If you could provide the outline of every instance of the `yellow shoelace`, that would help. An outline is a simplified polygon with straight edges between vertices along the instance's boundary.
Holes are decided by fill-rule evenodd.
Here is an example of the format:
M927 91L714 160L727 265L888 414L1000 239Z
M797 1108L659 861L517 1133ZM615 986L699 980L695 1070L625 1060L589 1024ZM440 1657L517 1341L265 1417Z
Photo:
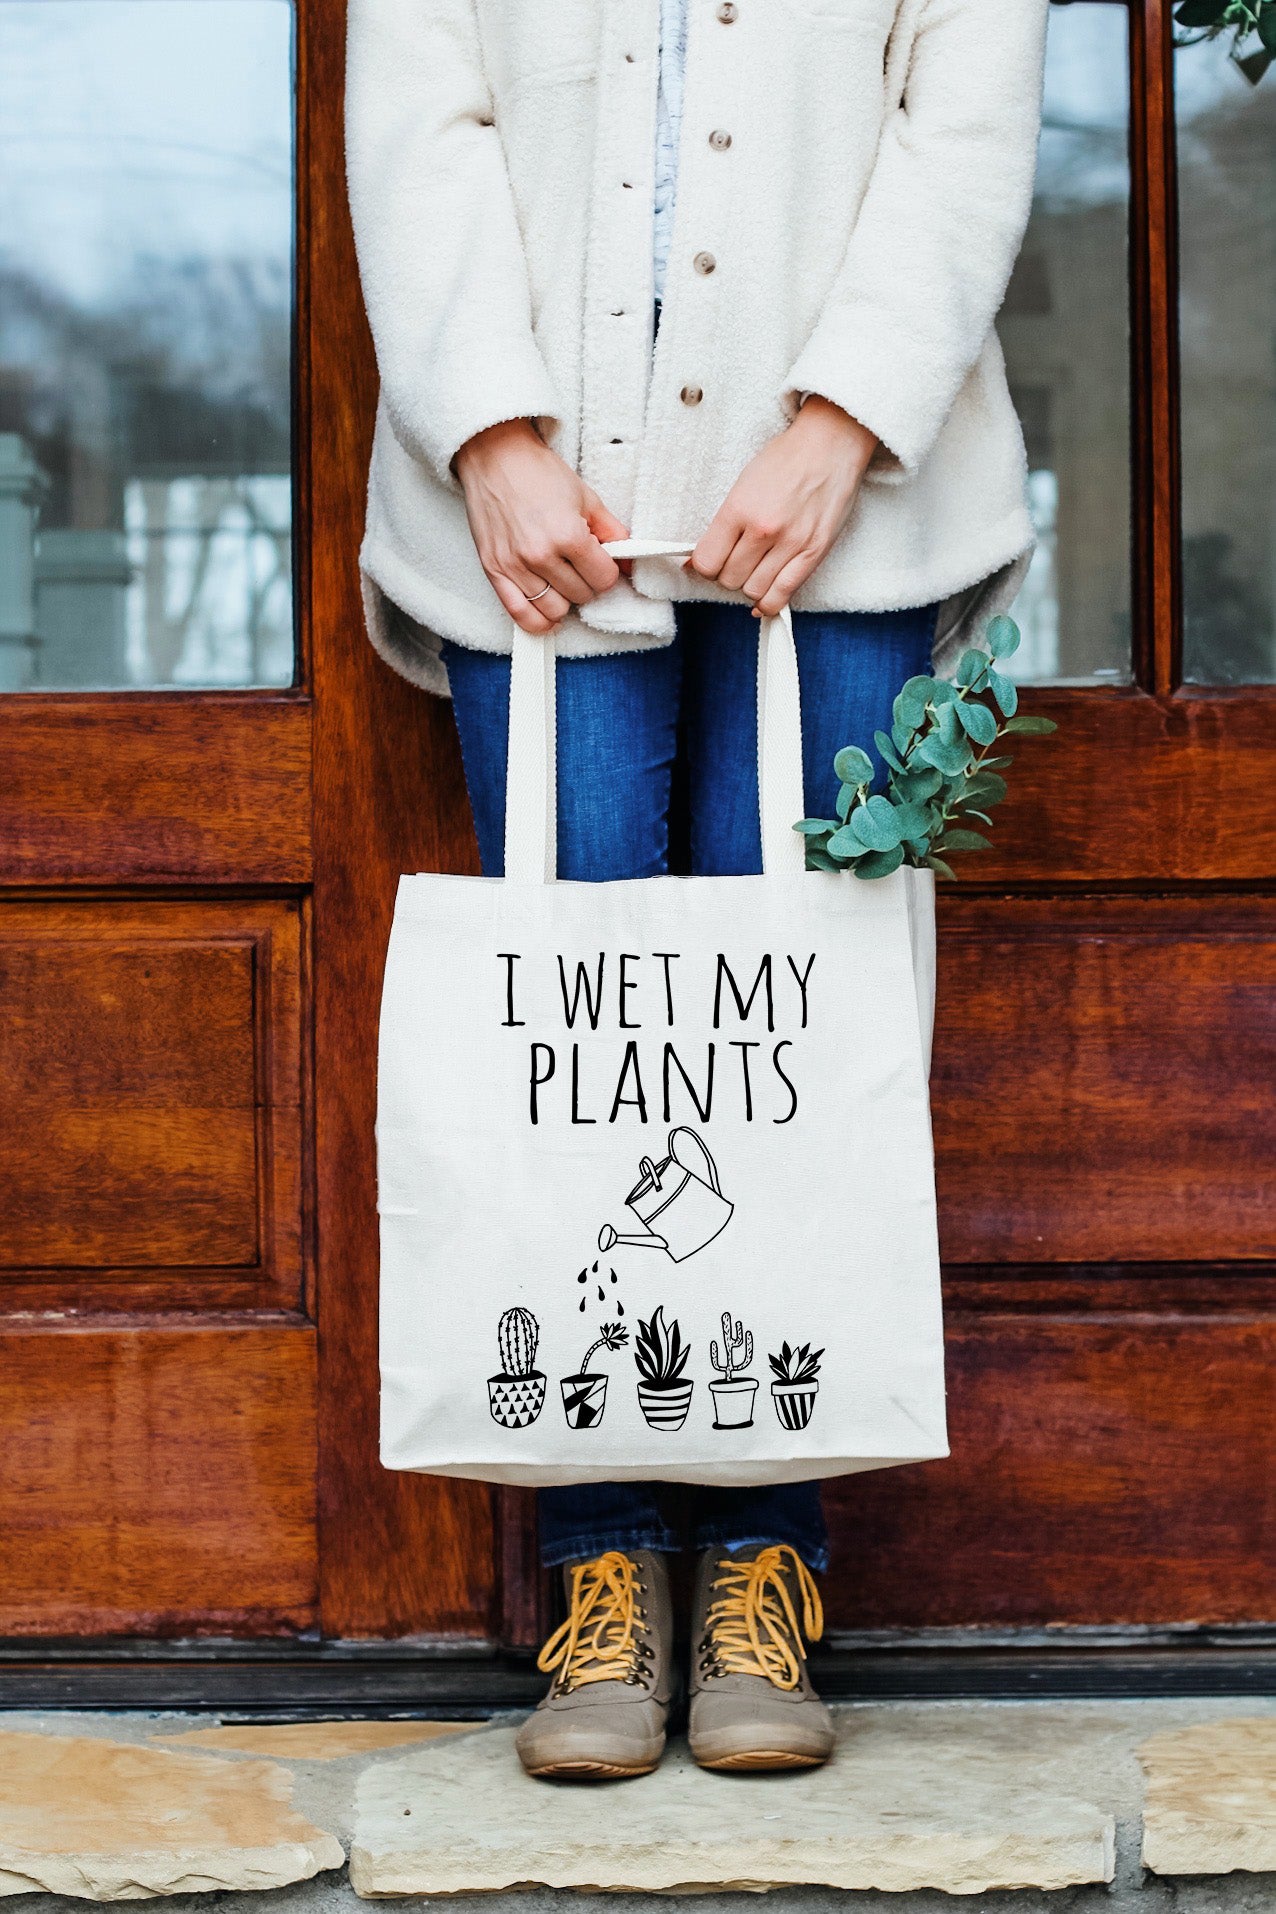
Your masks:
M637 1578L637 1565L621 1551L611 1551L572 1569L569 1616L545 1644L538 1657L538 1668L546 1674L556 1671L555 1691L561 1694L594 1682L622 1680L634 1684L642 1679L652 1653L645 1639L645 1612L636 1600L644 1588Z
M706 1619L705 1671L715 1674L735 1673L763 1677L779 1689L792 1690L799 1684L804 1653L803 1629L808 1640L817 1641L823 1633L823 1609L811 1572L790 1545L773 1545L760 1550L753 1559L721 1558L712 1588L723 1591L709 1606ZM791 1572L802 1601L801 1626L791 1597L785 1558L791 1558Z

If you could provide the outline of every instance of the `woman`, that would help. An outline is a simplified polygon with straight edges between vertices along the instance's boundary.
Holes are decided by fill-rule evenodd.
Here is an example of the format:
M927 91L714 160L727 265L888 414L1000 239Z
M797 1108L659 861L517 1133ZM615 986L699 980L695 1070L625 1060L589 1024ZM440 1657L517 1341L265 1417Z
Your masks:
M362 564L372 642L412 681L453 697L485 874L501 872L511 620L558 643L559 875L601 881L665 872L674 752L683 752L695 874L760 870L755 713L756 617L795 605L808 812L832 815L835 752L888 724L894 691L1013 598L1031 547L1023 448L993 327L1029 209L1039 109L1046 0L352 0L347 105L350 190L360 264L382 381ZM603 1484L541 1491L542 1554L565 1571L570 1614L540 1656L553 1686L518 1738L523 1763L534 1775L595 1777L647 1773L660 1758L675 1678L666 1555L680 1544L657 1484ZM752 1769L815 1766L831 1752L832 1724L807 1675L805 1645L823 1625L812 1573L827 1565L818 1483L699 1493L689 1742L702 1766ZM602 547L632 530L637 537L699 540L687 566L638 559L629 576Z

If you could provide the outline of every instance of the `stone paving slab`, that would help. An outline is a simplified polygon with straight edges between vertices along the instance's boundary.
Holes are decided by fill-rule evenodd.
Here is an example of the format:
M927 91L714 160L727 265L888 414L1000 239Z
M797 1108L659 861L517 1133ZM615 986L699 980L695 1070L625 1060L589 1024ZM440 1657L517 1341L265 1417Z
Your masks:
M286 1770L262 1761L231 1763L215 1758L140 1748L104 1739L0 1732L0 1896L38 1889L103 1902L232 1888L270 1889L309 1878L322 1870L342 1867L345 1852L334 1835L312 1824L291 1805L292 1780Z
M1199 1875L1276 1870L1276 1717L1226 1719L1161 1734L1146 1740L1137 1751L1146 1777L1142 1848L1143 1864L1160 1875Z
M720 1775L696 1769L683 1743L675 1744L653 1776L582 1788L548 1785L522 1775L513 1749L514 1728L499 1725L450 1744L379 1763L359 1778L349 1876L363 1898L497 1891L519 1886L659 1892L803 1885L902 1892L931 1887L962 1895L1025 1887L1055 1889L1113 1878L1115 1825L1110 1806L1090 1791L1074 1745L1071 1774L1060 1775L1059 1710L840 1709L838 1750L827 1769L775 1777Z
M476 1724L438 1721L393 1721L368 1719L266 1724L228 1724L157 1735L152 1738L169 1746L194 1747L214 1752L248 1753L306 1763L349 1759L431 1741L459 1733L472 1732Z

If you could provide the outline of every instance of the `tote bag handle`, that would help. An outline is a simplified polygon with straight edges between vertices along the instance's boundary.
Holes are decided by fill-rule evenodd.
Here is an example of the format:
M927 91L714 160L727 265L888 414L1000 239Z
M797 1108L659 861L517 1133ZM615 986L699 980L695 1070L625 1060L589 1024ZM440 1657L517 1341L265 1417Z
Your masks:
M507 877L522 883L546 884L556 878L556 648L554 639L530 636L512 622L512 656L504 868ZM787 881L805 874L805 839L792 828L804 814L798 669L791 616L787 606L778 617L760 621L757 686L759 810L764 873ZM603 547L615 558L687 557L694 546L677 542L631 539L612 542Z

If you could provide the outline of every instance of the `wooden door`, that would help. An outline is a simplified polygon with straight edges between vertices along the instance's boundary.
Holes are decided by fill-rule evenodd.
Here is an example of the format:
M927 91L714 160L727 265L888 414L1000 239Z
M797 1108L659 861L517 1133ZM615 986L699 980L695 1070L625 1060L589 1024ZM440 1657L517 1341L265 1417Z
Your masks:
M381 956L400 869L473 870L473 846L450 715L380 666L363 638L355 568L375 382L344 205L340 120L343 25L335 10L304 0L295 23L296 245L291 439L261 396L218 413L227 381L187 391L150 334L146 379L124 349L144 325L136 300L107 330L144 404L130 471L102 459L101 372L63 382L84 404L60 442L39 369L0 354L0 511L43 510L32 574L45 628L25 634L0 593L0 658L62 658L117 659L107 690L14 689L0 695L0 968L6 1090L1 1108L0 1633L28 1636L414 1637L417 1649L535 1637L539 1592L528 1498L380 1471L375 1458L374 1041ZM1270 381L1271 117L1275 92L1235 95L1225 69L1194 78L1181 67L1178 141L1168 10L1156 0L1079 0L1054 12L1044 185L1002 329L1027 432L1045 556L1022 608L1031 705L1059 719L1058 739L1024 747L990 857L944 899L936 1122L950 1355L952 1460L837 1484L828 1495L839 1556L827 1592L835 1639L1057 1628L1271 1622L1274 1214L1267 1166L1276 931L1270 512L1276 430ZM151 511L186 509L231 478L260 520L290 469L294 592L262 681L173 689L179 634L135 547ZM148 17L176 35L171 73L217 72L218 0L156 0ZM201 318L234 317L229 285L261 292L261 262L235 256L215 219L218 296ZM142 290L190 336L198 274L189 258ZM141 633L169 659L166 689L120 688ZM33 0L0 0L0 32L16 7L31 98ZM254 376L287 398L276 335ZM261 127L243 132L242 171L262 177ZM75 0L77 21L115 0Z
M829 1608L838 1632L1272 1623L1276 1618L1274 1506L1276 1205L1270 1172L1276 1024L1276 669L1271 498L1276 462L1272 273L1276 90L1250 87L1217 44L1173 50L1169 8L1157 0L1054 7L1037 207L1000 328L1026 428L1035 499L1046 524L1038 580L1019 607L1039 677L1078 681L1028 691L1027 704L1059 721L1058 738L1022 751L995 834L998 848L943 899L935 1115L948 1333L952 1460L842 1484L831 1495L842 1565Z
M343 22L317 3L294 21L284 0L159 0L145 11L114 0L0 0L3 112L20 158L5 231L18 236L0 286L0 1424L0 1635L26 1637L489 1635L494 1579L487 1494L384 1474L376 1464L373 1066L380 965L398 871L472 855L447 715L376 664L362 635L355 565L374 386L345 217L340 129Z

